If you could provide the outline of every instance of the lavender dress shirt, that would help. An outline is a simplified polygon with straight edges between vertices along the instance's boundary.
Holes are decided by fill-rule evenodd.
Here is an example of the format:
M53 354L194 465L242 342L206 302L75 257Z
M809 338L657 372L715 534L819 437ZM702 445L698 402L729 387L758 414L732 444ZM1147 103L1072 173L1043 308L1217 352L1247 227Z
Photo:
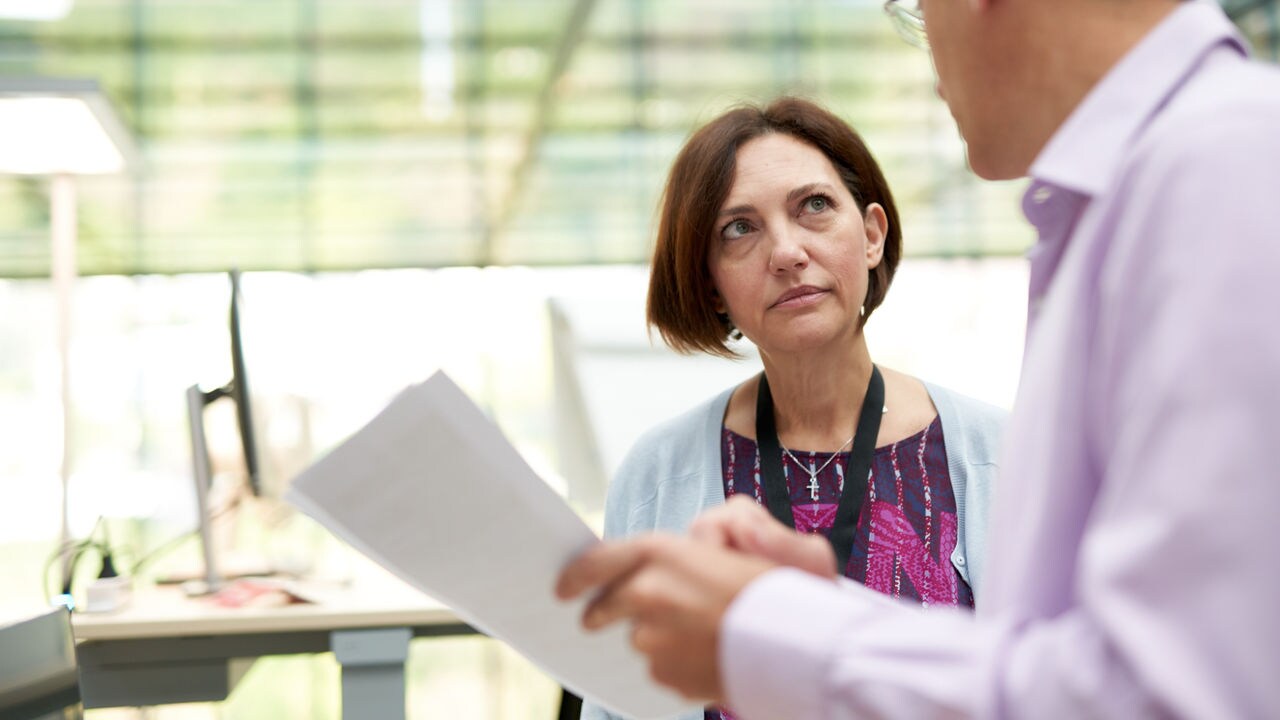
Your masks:
M723 619L720 658L730 709L742 720L769 718L1280 718L1280 475L1276 463L1280 432L1280 70L1247 60L1244 44L1216 4L1198 1L1181 5L1112 69L1059 129L1033 164L1023 210L1040 235L1030 257L1029 325L1021 384L1007 434L989 541L989 559L976 614L908 607L850 583L833 583L787 569L771 571L746 588Z

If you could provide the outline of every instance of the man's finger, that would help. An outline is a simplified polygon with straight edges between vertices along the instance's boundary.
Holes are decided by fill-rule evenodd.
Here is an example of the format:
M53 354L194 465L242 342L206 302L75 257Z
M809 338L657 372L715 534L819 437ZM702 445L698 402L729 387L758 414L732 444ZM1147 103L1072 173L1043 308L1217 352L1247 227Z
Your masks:
M693 539L718 545L732 547L733 545L727 522L722 512L724 507L717 507L695 518L689 528L689 534Z
M820 535L807 535L791 532L783 528L756 527L750 542L752 551L777 563L794 567L822 577L834 577L836 573L836 557L829 541Z
M828 541L822 536L799 533L780 523L753 499L745 496L735 496L722 505L707 511L695 518L689 531L693 537L761 557L776 563L792 566L823 577L832 577L835 573L835 556Z
M641 561L630 565L628 571L616 575L604 586L588 604L583 614L583 626L589 630L597 630L622 620L635 620L651 612L655 607L668 604L672 591L677 589L667 564L675 557L669 552L672 538L655 536L653 540L642 540L638 542Z
M636 540L612 542L606 541L592 547L570 563L561 573L557 580L555 591L556 596L563 600L572 599L592 588L607 585L630 573L643 562L648 552L648 538Z
M750 538L752 528L761 523L775 523L772 517L752 499L740 496L735 496L728 499L726 503L708 510L696 517L690 526L689 533L694 538L737 549L751 550L742 543Z
M601 629L623 619L629 618L634 612L629 601L628 588L625 581L608 586L588 604L582 615L582 624L585 629L592 631Z

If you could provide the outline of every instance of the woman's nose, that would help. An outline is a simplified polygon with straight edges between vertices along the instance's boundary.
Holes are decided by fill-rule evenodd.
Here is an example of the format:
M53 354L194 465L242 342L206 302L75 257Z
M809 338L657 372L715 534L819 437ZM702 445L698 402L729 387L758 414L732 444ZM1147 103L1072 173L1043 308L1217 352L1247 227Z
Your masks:
M783 229L783 231L771 233L772 245L770 260L770 269L775 272L783 272L805 268L808 263L808 256L801 240L793 231Z

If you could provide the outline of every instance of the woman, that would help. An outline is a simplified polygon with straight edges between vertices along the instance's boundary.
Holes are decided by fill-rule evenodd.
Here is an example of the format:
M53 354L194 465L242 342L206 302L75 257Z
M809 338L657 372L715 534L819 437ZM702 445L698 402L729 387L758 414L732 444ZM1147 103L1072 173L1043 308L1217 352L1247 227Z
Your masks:
M925 604L972 607L982 568L984 526L1003 411L873 363L862 328L885 296L902 252L897 210L880 169L856 132L830 112L801 99L782 98L764 107L743 107L727 112L695 133L678 156L666 186L649 290L648 320L677 351L733 356L725 341L739 333L757 345L765 371L647 433L628 454L609 489L604 534L614 537L655 529L684 530L698 513L734 494L748 494L796 530L827 535L836 551L838 568L849 578L887 594ZM583 717L607 717L600 709L587 704ZM729 717L721 710L707 709L706 718Z

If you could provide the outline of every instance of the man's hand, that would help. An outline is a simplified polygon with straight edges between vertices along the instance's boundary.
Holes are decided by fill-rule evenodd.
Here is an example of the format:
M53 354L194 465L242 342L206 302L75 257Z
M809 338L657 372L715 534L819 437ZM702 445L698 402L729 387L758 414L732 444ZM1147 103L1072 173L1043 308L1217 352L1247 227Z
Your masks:
M723 505L704 512L693 521L688 532L694 538L711 542L757 556L775 563L794 567L825 578L837 577L836 557L829 541L820 535L798 533L776 521L766 510L751 498L735 495Z
M594 588L601 588L584 612L583 626L592 631L624 619L632 622L631 644L649 659L650 674L659 683L670 686L688 698L708 702L724 702L718 662L718 642L721 620L732 600L751 581L775 564L713 543L682 536L651 534L624 541L602 543L580 556L561 574L555 591L561 599L572 599Z
M580 556L562 572L555 591L561 599L571 599L598 587L599 591L584 611L583 626L592 631L626 619L632 623L632 645L649 658L650 672L654 679L691 699L719 703L724 701L718 661L719 629L724 613L740 591L759 575L778 565L789 565L828 579L836 576L834 551L822 536L800 534L782 525L750 498L736 497L694 519L688 536L650 534L619 542L604 542Z

